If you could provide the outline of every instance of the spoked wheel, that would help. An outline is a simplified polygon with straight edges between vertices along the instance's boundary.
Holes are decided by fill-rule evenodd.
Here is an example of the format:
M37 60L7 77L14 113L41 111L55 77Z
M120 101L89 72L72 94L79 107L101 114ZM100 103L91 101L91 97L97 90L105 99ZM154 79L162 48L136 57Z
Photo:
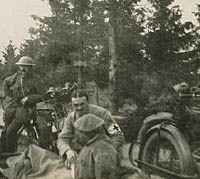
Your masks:
M161 129L160 133L160 137L158 140L158 132L156 131L150 135L150 136L147 140L144 145L143 151L141 159L144 164L142 164L142 171L146 174L148 178L153 179L170 178L181 178L181 176L185 176L189 178L194 175L195 171L195 167L189 146L187 142L181 134L177 131L177 135L173 135L169 132Z
M18 152L22 152L31 144L39 145L39 141L37 132L35 128L33 127L29 128L23 128L23 130L17 135L19 135L18 138L17 151Z

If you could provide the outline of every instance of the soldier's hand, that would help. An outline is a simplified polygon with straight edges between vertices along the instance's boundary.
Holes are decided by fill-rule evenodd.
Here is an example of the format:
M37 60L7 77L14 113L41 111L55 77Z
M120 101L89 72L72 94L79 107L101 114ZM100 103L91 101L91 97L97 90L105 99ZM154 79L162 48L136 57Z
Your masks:
M66 160L65 162L65 166L67 169L71 169L71 162L68 161L70 160Z
M73 163L76 159L77 157L77 153L74 151L70 149L65 153L67 158L68 163Z
M24 105L28 99L28 97L23 97L25 98L22 98L20 102L21 102L22 105Z

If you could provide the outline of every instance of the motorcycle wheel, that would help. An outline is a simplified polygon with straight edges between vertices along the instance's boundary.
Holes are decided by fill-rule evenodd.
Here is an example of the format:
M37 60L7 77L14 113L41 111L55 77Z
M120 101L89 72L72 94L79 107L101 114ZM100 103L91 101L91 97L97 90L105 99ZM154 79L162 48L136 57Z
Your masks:
M143 163L144 162L150 164L154 166L159 167L168 171L171 172L181 175L193 176L196 170L195 165L193 161L191 152L189 146L187 142L181 134L177 131L178 135L173 135L169 132L161 129L160 133L160 137L158 140L158 133L157 131L153 132L150 136L146 141L144 145L141 159ZM143 165L142 164L141 168L143 172L148 178L153 179L169 178L171 179L171 177L168 172L159 172L150 168L150 167ZM159 144L158 146L158 142L159 140Z
M133 166L137 167L138 165L136 161L134 160L138 159L139 152L140 148L140 143L136 141L133 141L130 145L128 152L129 161L130 161Z

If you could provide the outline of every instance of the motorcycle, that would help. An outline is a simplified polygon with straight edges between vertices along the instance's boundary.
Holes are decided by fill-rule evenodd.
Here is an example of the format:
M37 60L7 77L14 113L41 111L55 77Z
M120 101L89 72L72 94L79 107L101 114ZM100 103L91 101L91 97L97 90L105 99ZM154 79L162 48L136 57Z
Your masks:
M129 159L132 164L133 165L140 168L145 175L149 178L167 178L194 179L199 178L198 169L198 163L200 160L200 134L198 129L200 129L200 121L198 121L198 117L200 120L200 108L194 107L193 104L198 104L200 101L200 90L197 90L197 88L190 88L190 90L186 90L186 85L183 91L178 91L178 98L172 99L173 105L175 106L175 110L171 113L172 112L158 112L149 116L144 119L143 124L139 131L136 141L132 141L129 150Z
M77 87L76 83L70 84L72 83L66 83L64 87L60 88L50 87L46 93L42 102L36 104L36 116L31 116L30 120L19 129L17 133L17 137L16 152L19 153L23 151L28 145L33 144L38 145L44 148L52 151L58 153L58 150L56 144L57 137L63 126L65 117L68 115L69 109L70 97L71 92ZM5 133L3 130L3 126L0 126L1 130L2 129L0 141L2 151L0 153L6 153L5 146ZM44 128L40 129L41 123ZM2 105L3 107L3 102Z
M37 105L37 111L38 121L43 121L44 125L46 126L45 131L47 135L43 136L42 137L44 131L39 130L39 138L44 137L44 140L42 141L39 139L39 145L54 152L58 153L58 150L56 144L57 139L58 135L61 131L64 123L64 120L67 116L71 109L70 100L70 96L73 91L77 86L77 83L66 83L64 87L62 88L58 88L50 87L46 94L46 100L38 104Z

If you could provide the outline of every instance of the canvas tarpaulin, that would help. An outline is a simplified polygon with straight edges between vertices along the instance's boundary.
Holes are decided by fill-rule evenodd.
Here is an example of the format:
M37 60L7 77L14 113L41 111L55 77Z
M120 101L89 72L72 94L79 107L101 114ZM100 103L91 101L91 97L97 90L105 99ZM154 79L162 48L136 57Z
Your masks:
M9 179L72 179L71 174L71 170L69 170L65 167L64 162L63 160L59 158L56 154L49 151L41 148L35 145L30 145L21 155L8 158L7 161L9 168L3 170L4 175L7 175Z

